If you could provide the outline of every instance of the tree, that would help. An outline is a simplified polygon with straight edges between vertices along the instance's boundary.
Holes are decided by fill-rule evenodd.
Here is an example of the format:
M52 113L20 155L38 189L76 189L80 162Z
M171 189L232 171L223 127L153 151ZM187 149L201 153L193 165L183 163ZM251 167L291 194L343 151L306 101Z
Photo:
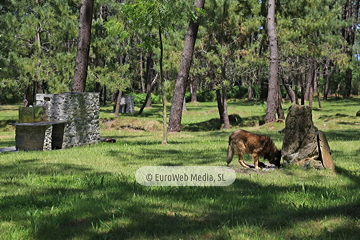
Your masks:
M70 87L69 84L73 78L73 73L77 27L78 12L74 3L63 0L55 1L30 1L21 0L17 1L6 1L1 3L0 10L0 46L0 75L4 85L2 90L7 92L7 100L18 102L27 89L33 97L37 92L45 92L58 93L69 91ZM28 102L33 100L30 95Z
M180 132L181 122L184 100L185 92L188 78L190 70L191 62L194 50L195 43L199 26L199 16L195 16L196 19L191 19L187 32L185 36L185 40L182 58L179 69L173 96L169 122L169 132ZM204 7L205 0L196 0L194 5L195 5L197 12Z
M99 91L106 88L108 92L101 95L104 101L122 88L123 94L144 92L143 82L148 81L147 87L157 94L160 90L159 74L160 57L158 20L161 12L163 47L163 82L166 86L165 90L166 100L170 100L175 87L184 44L184 37L189 26L190 14L194 16L194 1L184 0L175 1L165 0L129 0L125 1L111 0L99 0L94 3L90 54L88 72L85 91ZM278 78L282 80L286 90L296 103L300 97L305 105L305 89L309 93L324 92L324 100L328 94L356 94L357 61L353 60L358 45L355 38L357 21L358 1L308 0L290 1L278 0L276 4L276 25L279 69ZM80 1L68 1L64 0L50 1L3 0L0 4L0 85L1 91L7 93L0 95L0 102L20 102L26 90L30 101L37 92L52 93L59 93L71 91L74 78L74 64L77 51ZM223 105L226 94L230 89L233 97L235 86L239 86L239 93L244 97L243 89L248 89L248 98L257 98L262 85L262 99L267 99L268 86L267 82L269 73L269 46L266 33L267 1L250 0L246 1L232 0L208 0L198 32L189 75L190 88L194 101L197 92L200 102L206 94L208 102L215 100L216 90L219 97L219 114L223 123ZM113 87L108 74L128 79L132 83L125 85L119 80L119 86ZM131 6L133 15L129 17L125 6ZM112 28L116 29L119 25L123 26L113 35L109 34ZM118 68L123 65L129 65L125 73ZM315 68L314 74L309 75L312 63ZM313 94L308 94L309 103Z
M79 24L78 41L77 51L76 58L74 74L74 80L72 88L72 92L84 92L85 90L87 74L89 55L91 39L91 29L93 12L94 0L82 0L81 3Z
M342 17L342 5L343 1L301 0L299 1L281 1L281 8L277 8L277 30L282 33L277 36L279 53L279 58L281 62L281 77L284 81L284 85L288 93L291 91L290 87L295 87L294 93L296 103L298 98L298 89L301 89L301 104L305 104L305 100L312 102L313 93L318 89L324 88L324 99L329 92L330 81L334 81L330 78L332 72L337 68L343 70L345 66L348 66L348 57L344 53L343 48L344 44L340 34L344 24ZM325 82L319 77L320 71L326 70L324 74ZM338 85L342 88L344 81Z
M358 0L346 0L346 2L343 8L343 19L347 24L347 25L342 31L343 38L345 39L345 53L349 56L350 66L353 59L353 48L355 41L355 34L358 27L358 21L359 7L360 1ZM344 92L343 94L344 98L349 98L351 93L352 75L352 71L351 67L347 67L346 69L345 80Z
M153 80L151 78L154 65L154 61L152 55L153 55L151 51L148 55L146 63L146 71L145 75L146 85L146 96L142 106L139 111L138 114L142 114L143 111L145 107L150 107L152 106L151 97L152 89L154 85L157 78L157 74Z
M275 0L268 0L268 25L267 23L270 49L270 57L269 78L269 82L267 102L266 118L265 122L267 123L276 121L276 116L278 105L278 94L279 90L278 81L278 51L276 34L275 23Z
M211 88L215 91L219 114L220 119L225 129L230 128L227 109L227 88L236 80L230 79L235 77L229 74L235 71L231 68L235 65L234 63L235 53L243 42L243 38L241 22L239 18L239 3L236 1L212 0L207 2L206 9L208 21L203 25L206 29L206 39L202 40L204 43L204 58L207 65L206 78Z
M126 17L129 22L129 28L134 31L132 34L136 32L142 34L143 38L143 43L146 47L148 52L152 52L155 45L159 51L159 66L160 90L162 98L163 110L163 137L162 144L167 144L167 119L166 104L167 102L165 94L165 81L163 69L164 45L163 35L170 35L171 30L176 29L178 23L179 25L182 13L177 11L176 5L183 8L188 6L182 2L174 2L166 0L152 0L150 1L140 0L130 1L122 7L122 12ZM151 84L148 88L151 89Z

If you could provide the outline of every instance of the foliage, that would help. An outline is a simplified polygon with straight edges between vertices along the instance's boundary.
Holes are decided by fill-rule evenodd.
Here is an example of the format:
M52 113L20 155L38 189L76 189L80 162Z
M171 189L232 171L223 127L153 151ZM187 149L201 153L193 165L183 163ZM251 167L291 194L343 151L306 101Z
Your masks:
M137 104L142 104L146 99L146 93L136 93L138 94L132 93L130 93L126 95L129 95L134 96L134 103ZM152 94L151 97L152 102L155 103L155 104L160 102L160 99L158 95L154 94Z
M199 92L197 95L197 98L199 102L211 102L215 101L216 97L215 91L214 90L210 90L210 91Z
M187 0L176 1L160 0L103 1L95 1L89 71L87 91L101 91L101 88L108 88L107 99L120 88L129 92L143 92L147 56L152 53L156 65L150 70L154 77L159 71L158 26L162 27L164 35L164 78L171 87L178 71L184 37L189 19L194 18L193 1ZM61 0L49 1L15 1L5 0L0 3L0 88L5 94L0 95L0 103L21 102L26 86L37 85L38 90L47 93L59 93L69 91L73 76L78 26L79 6L77 2ZM205 2L205 9L201 13L202 17L189 79L196 87L198 92L206 92L222 85L229 87L252 85L254 98L259 97L261 84L268 79L268 53L269 47L266 35L266 1L210 0ZM308 60L312 59L317 65L316 71L319 89L324 89L326 82L323 73L329 70L331 90L328 94L342 94L345 85L344 78L344 69L351 68L353 72L352 93L357 94L358 78L358 61L349 57L343 50L351 47L343 40L342 31L352 23L352 19L345 21L341 16L345 1L315 0L287 1L280 0L277 5L276 23L281 63L279 75L280 79L290 79L293 90L307 87L306 76L309 66ZM159 81L154 86L155 95L159 95ZM352 49L357 54L359 44L356 42Z
M13 86L17 83L18 93L23 93L26 86L33 82L37 82L48 83L48 91L55 93L68 90L68 83L72 77L74 57L74 42L77 32L77 11L75 3L59 0L57 1L47 2L41 1L28 3L28 1L5 1L1 6L1 39L3 48L0 53L4 61L0 67L2 79L0 80L8 87Z

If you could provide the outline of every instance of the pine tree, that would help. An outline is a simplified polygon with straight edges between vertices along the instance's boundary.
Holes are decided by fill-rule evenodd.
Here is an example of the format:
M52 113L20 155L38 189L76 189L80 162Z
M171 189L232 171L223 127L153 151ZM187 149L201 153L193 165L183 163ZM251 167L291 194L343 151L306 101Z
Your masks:
M76 58L74 76L74 80L72 88L72 92L84 92L85 90L88 67L89 54L91 39L91 29L93 13L94 0L81 0L80 16L79 25L78 42Z
M197 19L191 19L185 38L184 48L180 65L173 96L169 124L169 132L180 132L181 122L186 86L189 74L191 61L192 59L200 19L198 16ZM198 11L204 7L205 0L196 0L195 3L196 10Z
M268 0L268 33L270 49L270 58L269 79L268 96L267 100L266 121L267 123L276 121L276 116L278 105L278 100L279 102L278 95L279 90L278 81L278 50L276 33L275 24L275 0Z

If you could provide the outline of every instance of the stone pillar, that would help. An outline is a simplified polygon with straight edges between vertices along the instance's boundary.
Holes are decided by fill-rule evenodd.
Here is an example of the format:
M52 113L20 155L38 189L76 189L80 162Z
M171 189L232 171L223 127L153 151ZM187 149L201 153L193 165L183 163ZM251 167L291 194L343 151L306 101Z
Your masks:
M308 106L293 105L290 109L285 121L285 128L281 131L284 135L282 150L282 157L285 164L293 164L300 165L304 168L310 168L314 167L319 169L324 168L323 162L322 160L325 153L327 160L330 155L330 149L324 134L315 127L312 120L312 109Z
M134 111L134 96L125 96L126 108L126 113L133 113Z

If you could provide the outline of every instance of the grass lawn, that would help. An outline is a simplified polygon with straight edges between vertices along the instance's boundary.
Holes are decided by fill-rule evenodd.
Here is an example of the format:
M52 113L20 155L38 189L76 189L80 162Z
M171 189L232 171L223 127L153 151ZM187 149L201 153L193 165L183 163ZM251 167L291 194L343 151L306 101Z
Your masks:
M225 166L228 135L238 127L257 133L269 134L279 149L282 145L282 135L276 132L284 127L284 123L261 124L267 107L259 101L228 101L229 114L237 114L242 117L241 126L235 126L230 130L218 130L216 103L190 103L183 115L183 132L168 134L168 145L161 145L162 135L161 129L162 111L160 104L145 110L143 116L122 115L114 121L110 106L101 109L101 136L116 138L117 143L105 143L62 150L0 153L0 239L360 239L360 117L355 117L355 113L360 110L360 98L354 98L349 100L330 100L322 103L321 110L314 103L313 118L316 127L325 132L331 148L336 171L322 170L306 170L293 166L271 171L242 170L234 157L231 167L237 172L235 183L225 187L146 187L137 183L134 175L136 170L143 166ZM8 124L17 120L17 106L0 106L0 148L14 146L14 128ZM251 156L245 155L245 161L251 163ZM284 109L288 109L290 103L284 103Z

